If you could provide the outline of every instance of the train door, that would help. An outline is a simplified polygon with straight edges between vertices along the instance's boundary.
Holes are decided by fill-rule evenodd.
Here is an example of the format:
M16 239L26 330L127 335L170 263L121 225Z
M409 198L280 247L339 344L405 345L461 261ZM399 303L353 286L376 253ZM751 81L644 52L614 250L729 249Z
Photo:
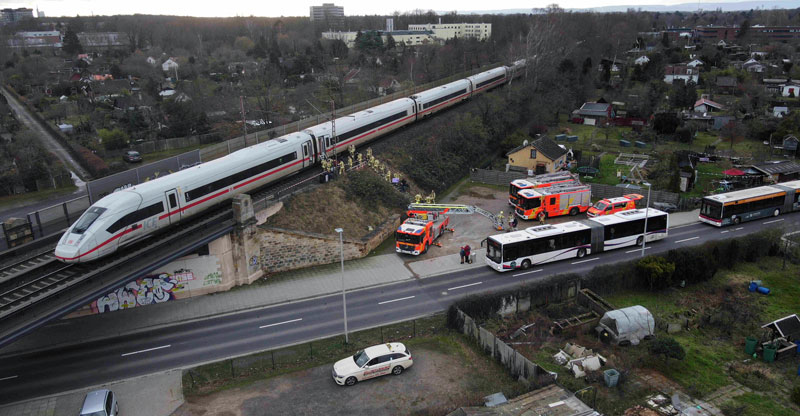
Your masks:
M311 141L308 141L302 144L302 153L303 162L302 166L305 167L312 165L315 161L314 159L314 155L311 148Z
M180 202L176 188L165 192L167 202L167 206L168 218L171 224L177 223L181 219Z
M325 143L329 143L329 139L325 136L319 136L318 138L317 136L319 153L320 158L323 158L327 157L328 149L328 148Z

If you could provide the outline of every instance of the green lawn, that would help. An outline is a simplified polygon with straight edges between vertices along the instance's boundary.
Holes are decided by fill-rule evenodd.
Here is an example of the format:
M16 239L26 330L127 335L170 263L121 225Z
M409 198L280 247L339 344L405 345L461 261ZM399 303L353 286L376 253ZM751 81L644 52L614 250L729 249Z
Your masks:
M771 398L755 393L747 393L735 397L723 406L723 409L740 409L744 410L740 413L735 410L725 414L736 414L744 416L763 416L767 415L774 416L790 416L798 414L793 410L789 409L774 402Z

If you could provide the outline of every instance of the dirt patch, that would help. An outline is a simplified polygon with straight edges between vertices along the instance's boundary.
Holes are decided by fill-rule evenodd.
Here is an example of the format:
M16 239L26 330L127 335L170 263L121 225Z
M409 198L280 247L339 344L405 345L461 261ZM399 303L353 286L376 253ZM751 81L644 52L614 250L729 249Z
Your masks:
M190 397L173 415L180 416L200 415L207 416L230 416L312 414L388 415L429 414L444 414L461 406L477 405L482 404L482 397L502 390L508 397L520 393L521 385L513 380L495 363L460 340L454 345L447 344L444 351L441 345L417 345L413 347L414 366L399 376L386 376L359 383L352 387L337 386L330 376L331 366L326 365L253 383L248 386L223 391L206 396Z

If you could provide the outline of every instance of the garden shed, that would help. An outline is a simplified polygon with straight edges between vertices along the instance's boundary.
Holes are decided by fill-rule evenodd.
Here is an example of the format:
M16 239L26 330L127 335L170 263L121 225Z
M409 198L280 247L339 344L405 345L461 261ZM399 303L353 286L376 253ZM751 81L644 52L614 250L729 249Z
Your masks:
M654 318L650 312L642 306L637 305L629 307L606 312L600 320L596 330L601 339L608 339L619 345L625 345L629 344L638 345L641 340L648 339L653 336L655 328Z

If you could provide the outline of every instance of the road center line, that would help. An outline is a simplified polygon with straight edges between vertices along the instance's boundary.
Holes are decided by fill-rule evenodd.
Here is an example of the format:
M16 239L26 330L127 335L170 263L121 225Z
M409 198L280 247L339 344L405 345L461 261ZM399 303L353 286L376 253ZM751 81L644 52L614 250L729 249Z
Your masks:
M416 297L412 295L412 296L405 297L391 300L387 301L380 302L377 304L381 305L399 301L411 299Z
M478 285L483 283L481 282L476 282L478 283L475 283L459 286L446 289L449 291L450 290L460 289L463 288Z
M539 269L531 271L516 274L512 275L512 277L516 277L520 276L535 273L540 272L544 269Z
M697 239L701 238L698 236L694 236L696 237L693 237L676 241L675 242L675 243L679 243L696 239Z
M637 249L626 251L626 253L642 252L641 251L643 250L640 248L638 249ZM646 250L651 248L650 246L646 246L644 249Z
M730 232L730 230L724 230L726 231L721 231L721 234L724 234Z
M171 347L171 344L167 345L166 345L147 349L128 353L121 354L122 357L141 353L149 352L152 351Z
M734 231L738 231L743 229L745 227L739 227L735 229L734 230Z
M574 265L576 264L579 264L592 261L599 260L599 257L595 257L595 258L584 260L570 263Z
M10 376L2 378L0 378L0 381L8 380L13 379L19 377L16 375L12 376Z
M766 221L768 222L764 222L761 224L769 224L779 222L785 220L783 219L775 219L777 220Z
M294 322L300 321L303 319L301 318L297 318L299 319L295 319L287 321L270 324L259 326L260 329L281 325Z

